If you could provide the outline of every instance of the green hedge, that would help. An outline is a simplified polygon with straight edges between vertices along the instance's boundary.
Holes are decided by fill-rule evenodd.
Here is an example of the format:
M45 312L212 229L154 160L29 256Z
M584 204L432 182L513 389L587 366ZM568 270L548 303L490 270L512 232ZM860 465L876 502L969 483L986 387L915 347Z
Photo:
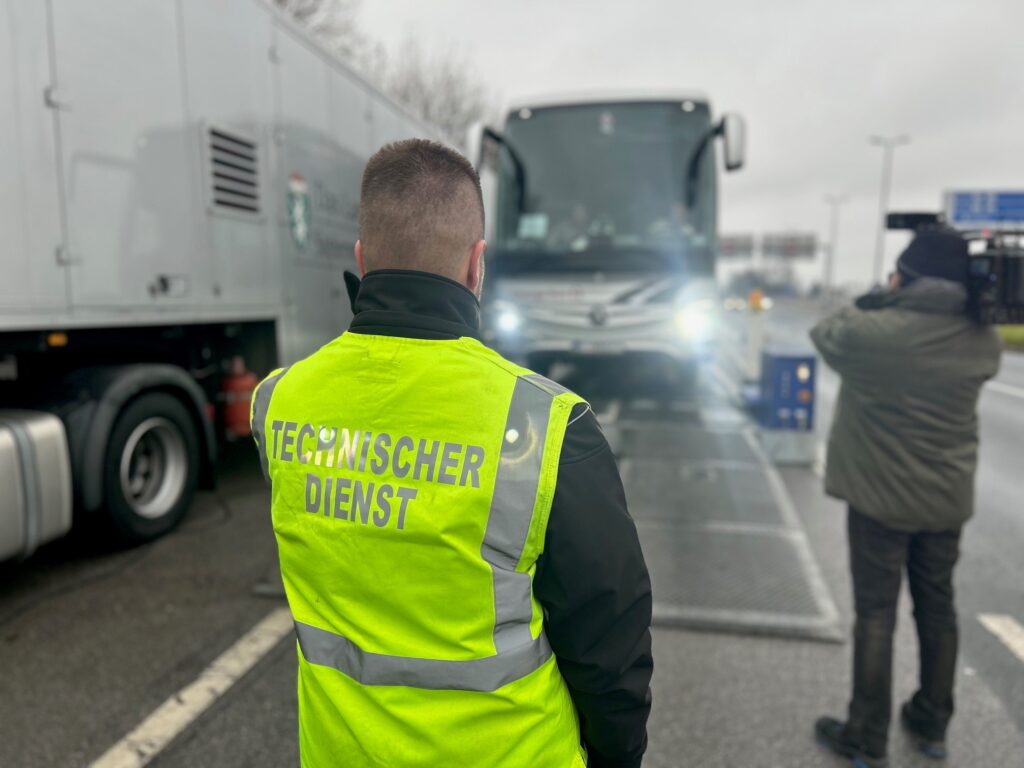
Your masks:
M999 330L1007 345L1024 349L1024 325L1019 325L1015 326L1000 326Z

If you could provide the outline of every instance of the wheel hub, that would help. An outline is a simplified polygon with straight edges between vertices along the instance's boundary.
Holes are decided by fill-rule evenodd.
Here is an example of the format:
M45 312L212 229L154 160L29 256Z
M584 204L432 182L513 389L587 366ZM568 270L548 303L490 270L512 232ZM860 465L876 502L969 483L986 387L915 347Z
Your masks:
M157 416L144 420L131 432L122 452L119 473L122 493L134 512L142 517L153 519L161 517L171 511L180 498L185 487L188 463L184 439L175 425L166 418Z

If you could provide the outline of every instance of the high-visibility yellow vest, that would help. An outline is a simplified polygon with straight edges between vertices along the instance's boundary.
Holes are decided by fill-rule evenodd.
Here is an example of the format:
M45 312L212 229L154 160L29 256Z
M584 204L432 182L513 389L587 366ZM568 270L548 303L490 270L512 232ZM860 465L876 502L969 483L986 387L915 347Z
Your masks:
M555 383L510 363L472 338L438 341L346 333L308 358L265 378L253 400L253 432L272 486L272 514L284 584L298 634L300 750L304 767L369 766L444 768L581 768L585 763L575 708L545 635L542 610L531 589L537 561L543 548L562 444L571 408L582 400Z

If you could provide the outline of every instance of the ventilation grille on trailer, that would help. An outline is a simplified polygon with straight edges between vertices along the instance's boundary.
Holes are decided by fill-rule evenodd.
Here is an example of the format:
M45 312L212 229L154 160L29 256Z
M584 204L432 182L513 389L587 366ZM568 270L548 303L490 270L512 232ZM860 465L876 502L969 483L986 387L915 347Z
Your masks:
M219 129L210 128L208 132L212 198L214 207L236 211L255 213L260 211L257 143Z

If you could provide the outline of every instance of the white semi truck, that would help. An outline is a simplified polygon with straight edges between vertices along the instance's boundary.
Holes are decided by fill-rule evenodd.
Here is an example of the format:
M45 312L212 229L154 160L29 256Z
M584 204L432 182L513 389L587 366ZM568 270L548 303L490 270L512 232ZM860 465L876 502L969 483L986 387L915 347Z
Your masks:
M509 107L499 128L479 128L469 136L484 170L493 169L489 199L487 335L502 352L544 372L559 361L583 365L594 361L606 369L639 371L650 381L675 380L679 389L691 389L699 358L707 353L716 306L717 198L716 138L724 142L724 169L734 171L744 164L745 125L735 113L714 120L708 99L700 93L639 91L628 93L557 96L527 100Z
M0 559L24 557L76 524L98 527L130 543L161 535L181 520L198 485L211 484L218 437L223 428L242 434L252 377L305 355L346 328L350 312L342 271L353 265L361 168L372 151L384 142L434 133L360 79L267 2L246 0L4 0L0 13Z

